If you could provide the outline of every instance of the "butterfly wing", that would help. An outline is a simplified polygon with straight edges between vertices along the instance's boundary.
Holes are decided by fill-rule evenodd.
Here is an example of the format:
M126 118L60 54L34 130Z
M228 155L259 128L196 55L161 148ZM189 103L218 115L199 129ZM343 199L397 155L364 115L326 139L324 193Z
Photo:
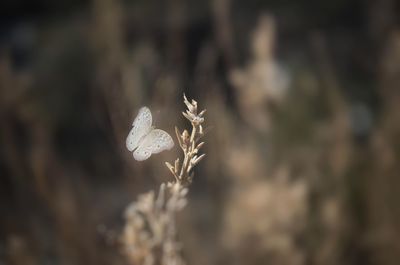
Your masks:
M129 151L132 151L138 147L139 143L151 130L152 120L152 116L150 110L146 107L142 107L139 111L139 112L134 121L132 125L133 127L129 133L127 138L126 141L126 146Z
M133 152L134 159L138 161L142 161L147 159L153 154L159 153L165 150L171 149L174 145L172 137L166 132L162 130L158 129L154 129L149 132L139 144L138 148Z

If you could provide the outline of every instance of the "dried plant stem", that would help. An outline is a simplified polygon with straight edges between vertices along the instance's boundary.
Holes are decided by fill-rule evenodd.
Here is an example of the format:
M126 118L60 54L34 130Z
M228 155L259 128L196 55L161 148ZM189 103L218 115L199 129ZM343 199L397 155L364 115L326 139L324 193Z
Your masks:
M188 109L183 114L191 123L192 127L191 134L185 129L181 134L177 126L175 129L179 145L183 152L183 163L177 158L172 166L168 161L166 165L172 174L175 180L174 182L162 183L156 197L154 190L139 196L138 200L129 205L125 213L126 224L124 228L122 241L124 245L127 257L134 264L139 264L152 265L156 264L169 265L184 265L185 263L180 254L182 246L177 238L176 219L176 214L186 206L187 202L186 196L188 192L187 186L192 182L193 174L192 169L203 159L205 154L199 155L199 151L205 142L197 143L204 135L202 124L204 120L203 116L205 111L197 112L197 102L193 100L190 103L184 95L184 102Z
M203 116L205 112L205 109L198 114L197 102L193 99L190 103L184 95L184 102L187 107L186 112L183 112L184 117L190 121L192 126L191 134L186 130L181 133L177 127L175 129L176 135L180 146L183 151L183 161L181 165L179 163L179 158L175 161L174 166L167 162L166 161L166 165L174 177L177 183L178 183L184 187L189 185L192 181L193 175L191 171L194 166L198 163L204 158L205 154L198 155L200 149L204 144L204 142L198 143L199 141L204 135L202 124L204 120Z

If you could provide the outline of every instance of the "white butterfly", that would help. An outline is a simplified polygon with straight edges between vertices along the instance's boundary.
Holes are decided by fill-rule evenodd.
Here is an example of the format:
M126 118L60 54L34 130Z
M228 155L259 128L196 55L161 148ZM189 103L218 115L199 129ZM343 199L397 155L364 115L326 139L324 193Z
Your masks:
M152 125L152 116L150 110L146 107L142 107L139 112L134 121L132 125L133 127L130 132L126 140L126 146L129 151L134 151L133 154L134 159L138 161L142 161L147 159L153 154L159 153L165 150L171 149L174 145L172 137L166 132L160 129L155 129Z

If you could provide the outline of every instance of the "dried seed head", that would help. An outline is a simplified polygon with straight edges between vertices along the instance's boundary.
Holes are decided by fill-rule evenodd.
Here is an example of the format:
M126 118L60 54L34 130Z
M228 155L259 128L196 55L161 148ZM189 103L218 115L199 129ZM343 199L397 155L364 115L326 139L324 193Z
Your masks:
M183 148L187 148L190 144L190 136L188 131L186 130L185 129L182 133L181 137L183 145Z
M201 124L203 121L204 123L204 118L200 117L201 116L197 116L195 117L190 121L196 126L197 126Z
M183 130L181 133L177 127L175 130L180 146L184 152L184 158L180 164L178 159L176 160L174 166L170 164L166 164L168 168L176 179L176 183L186 186L186 185L190 184L193 176L191 171L196 164L205 156L199 153L200 149L204 144L204 143L197 144L199 140L204 134L202 123L204 122L204 115L207 110L203 110L198 113L198 103L194 100L189 101L185 95L183 95L184 101L185 106L186 105L187 109L182 113L185 118L191 122L192 128L191 133L187 130Z
M197 102L193 100L192 101L191 103L188 101L184 93L184 102L187 107L189 111L189 112L193 113L197 113Z
M185 129L182 133L182 140L186 140L189 139L189 132Z

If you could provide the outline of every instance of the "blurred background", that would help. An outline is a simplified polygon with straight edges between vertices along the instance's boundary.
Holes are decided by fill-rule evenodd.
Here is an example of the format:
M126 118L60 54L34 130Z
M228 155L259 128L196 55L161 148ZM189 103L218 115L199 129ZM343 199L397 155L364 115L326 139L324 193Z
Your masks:
M141 193L158 188L161 182L172 180L164 164L181 155L177 147L140 163L125 149L125 139L139 108L144 105L151 107L156 126L172 134L175 125L182 129L189 126L180 113L184 108L182 93L199 101L199 108L207 108L206 123L213 128L204 139L207 156L196 169L194 181L190 189L188 205L180 216L178 226L184 257L188 264L270 264L274 265L337 264L399 264L400 256L400 24L400 4L396 0L368 1L325 1L303 0L294 1L228 0L201 1L189 0L94 0L90 1L6 0L0 3L0 265L73 264L132 264L122 253L117 238L124 224L123 215L125 207Z

